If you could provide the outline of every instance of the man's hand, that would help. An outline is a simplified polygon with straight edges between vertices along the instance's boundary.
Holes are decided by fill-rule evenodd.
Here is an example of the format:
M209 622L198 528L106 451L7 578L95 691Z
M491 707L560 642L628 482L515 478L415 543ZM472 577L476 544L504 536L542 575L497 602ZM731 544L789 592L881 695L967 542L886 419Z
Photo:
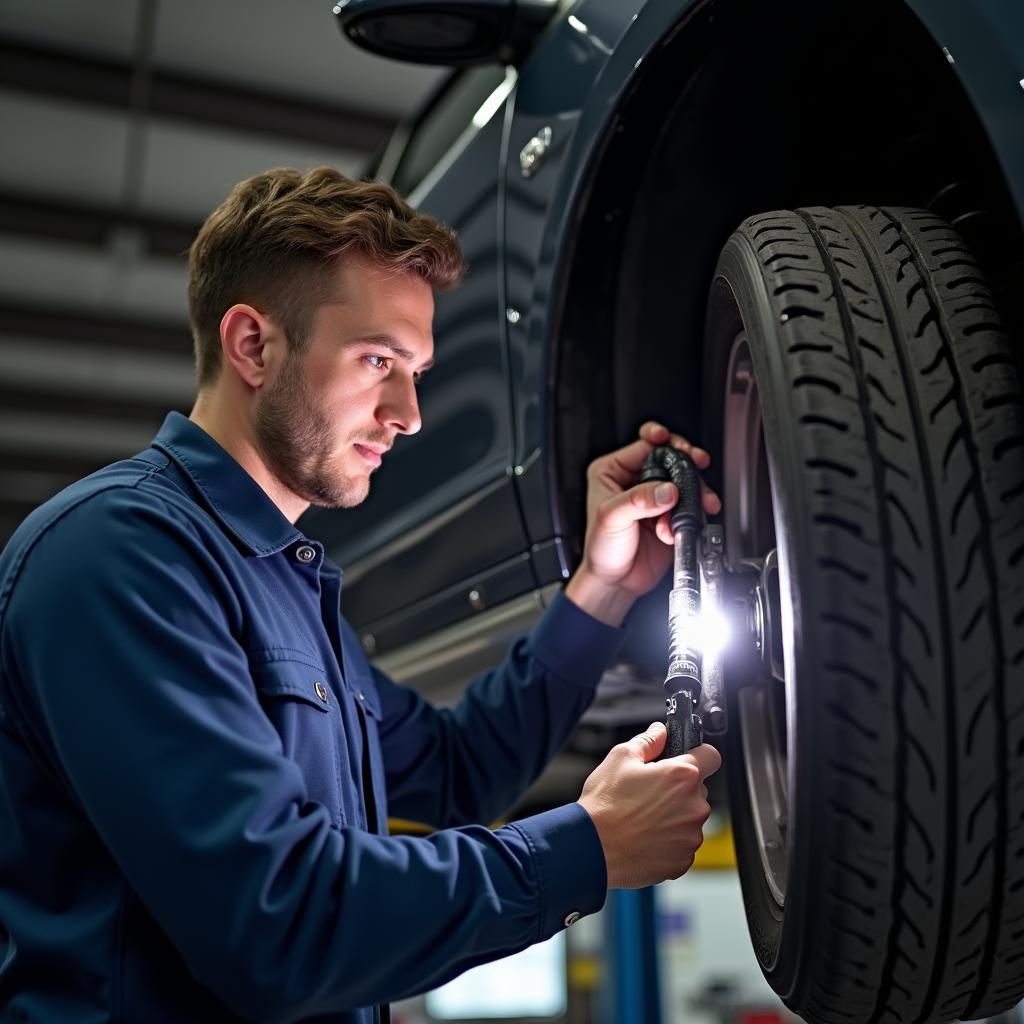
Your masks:
M568 597L590 614L609 625L619 625L635 600L657 584L671 564L673 540L668 515L678 499L676 486L655 481L633 485L648 454L657 446L667 444L687 453L700 471L709 467L710 455L657 423L649 422L640 427L640 440L596 460L588 467L587 526L582 562L565 590ZM720 500L709 488L703 487L703 509L711 515L721 510Z
M688 870L703 839L702 829L710 814L704 780L720 768L721 758L716 749L706 744L678 757L655 761L665 747L667 733L664 725L656 721L647 731L614 748L588 778L578 802L591 815L605 854L609 888L640 888L678 877Z

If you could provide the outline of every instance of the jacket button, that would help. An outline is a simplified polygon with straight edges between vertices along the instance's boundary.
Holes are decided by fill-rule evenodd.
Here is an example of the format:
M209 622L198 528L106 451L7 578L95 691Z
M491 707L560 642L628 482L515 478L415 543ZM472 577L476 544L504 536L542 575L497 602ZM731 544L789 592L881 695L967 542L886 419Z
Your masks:
M296 550L295 555L298 561L304 564L312 562L316 557L316 550L311 545L305 544L300 546Z
M577 922L582 917L581 913L577 911L573 911L565 917L564 922L565 927L569 927Z
M328 696L327 689L321 681L316 681L314 684L314 688L317 695L322 702L327 703L328 701Z

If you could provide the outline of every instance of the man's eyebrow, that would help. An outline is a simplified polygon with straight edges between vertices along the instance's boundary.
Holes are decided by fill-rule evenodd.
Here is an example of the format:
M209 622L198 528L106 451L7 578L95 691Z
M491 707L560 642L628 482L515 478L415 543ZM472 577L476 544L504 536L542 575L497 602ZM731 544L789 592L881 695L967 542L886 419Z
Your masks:
M407 362L413 361L415 357L414 353L407 349L389 335L369 335L353 339L353 344L359 344L372 343L388 349L396 356ZM432 358L420 367L420 372L425 372L435 366L435 360Z

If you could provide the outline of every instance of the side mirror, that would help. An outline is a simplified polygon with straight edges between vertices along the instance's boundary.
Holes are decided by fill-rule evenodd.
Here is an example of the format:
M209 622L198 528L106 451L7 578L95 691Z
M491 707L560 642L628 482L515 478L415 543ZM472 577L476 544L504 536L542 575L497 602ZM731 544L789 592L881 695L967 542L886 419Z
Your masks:
M559 0L337 0L333 9L345 34L358 46L383 56L418 63L454 66L489 63L511 64L522 56L559 6Z

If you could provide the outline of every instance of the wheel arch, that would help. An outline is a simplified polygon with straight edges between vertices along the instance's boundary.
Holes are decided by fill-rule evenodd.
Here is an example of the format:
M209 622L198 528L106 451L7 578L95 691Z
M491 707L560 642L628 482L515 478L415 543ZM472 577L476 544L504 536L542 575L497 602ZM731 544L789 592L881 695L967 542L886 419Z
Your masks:
M800 205L880 202L934 209L961 229L995 284L1002 311L1020 355L1024 284L1024 241L1015 197L1005 172L1009 157L997 153L962 80L965 71L947 61L936 31L955 31L956 19L947 12L927 26L923 21L937 5L928 0L896 5L880 0L852 0L822 5L793 0L773 4L770 15L750 0L710 0L690 6L657 41L627 46L629 29L598 79L577 130L589 153L574 173L560 252L548 360L549 397L561 532L579 538L584 514L583 470L589 459L621 441L647 417L659 417L697 437L702 430L700 349L707 291L720 248L737 223L752 213Z

